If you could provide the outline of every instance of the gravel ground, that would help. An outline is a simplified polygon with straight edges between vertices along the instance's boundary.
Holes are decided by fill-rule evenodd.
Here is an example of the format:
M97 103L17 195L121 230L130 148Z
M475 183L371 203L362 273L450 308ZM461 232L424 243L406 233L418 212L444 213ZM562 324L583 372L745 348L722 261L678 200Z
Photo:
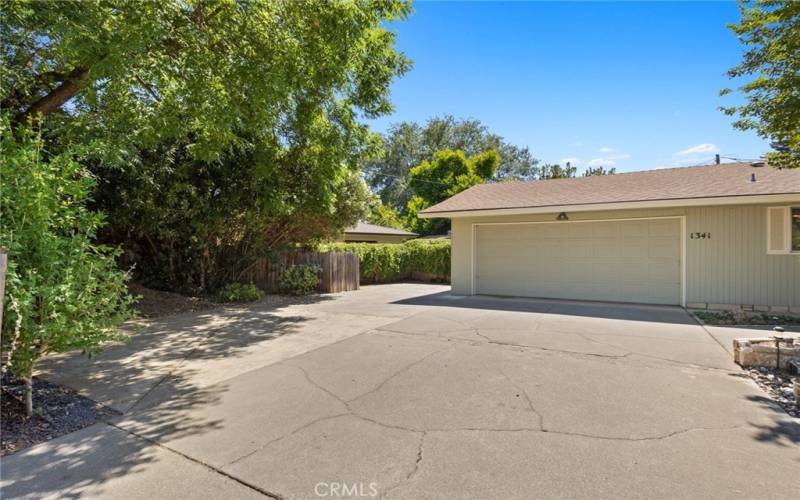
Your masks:
M796 418L800 418L800 408L796 403L793 380L795 377L784 371L780 371L770 368L761 367L757 368L749 368L745 369L761 388L777 401L780 406L790 415Z
M23 383L4 375L2 382L2 397L0 397L0 456L4 456L37 444L83 428L116 415L118 413L76 393L71 389L34 377L33 396L34 416L29 419L25 417L23 389Z

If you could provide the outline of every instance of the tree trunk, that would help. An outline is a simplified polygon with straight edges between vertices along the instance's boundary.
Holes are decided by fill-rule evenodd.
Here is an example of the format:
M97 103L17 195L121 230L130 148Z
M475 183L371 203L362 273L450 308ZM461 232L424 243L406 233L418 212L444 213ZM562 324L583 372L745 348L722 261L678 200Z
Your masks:
M27 417L30 418L33 416L33 409L32 396L33 390L32 377L30 376L24 379L25 386L24 397L25 409Z

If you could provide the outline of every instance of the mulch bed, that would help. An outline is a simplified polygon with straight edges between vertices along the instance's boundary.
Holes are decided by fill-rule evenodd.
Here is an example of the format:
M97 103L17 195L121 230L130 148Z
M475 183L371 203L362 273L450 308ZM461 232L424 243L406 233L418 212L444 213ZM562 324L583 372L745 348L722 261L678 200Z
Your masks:
M800 408L796 403L793 390L793 380L796 376L791 375L786 371L763 367L744 369L756 383L766 392L791 416L796 418L800 418Z
M71 389L34 377L33 384L33 394L34 416L29 419L25 416L23 383L7 375L2 378L2 395L0 399L0 456L8 455L37 444L83 428L120 414L81 395Z

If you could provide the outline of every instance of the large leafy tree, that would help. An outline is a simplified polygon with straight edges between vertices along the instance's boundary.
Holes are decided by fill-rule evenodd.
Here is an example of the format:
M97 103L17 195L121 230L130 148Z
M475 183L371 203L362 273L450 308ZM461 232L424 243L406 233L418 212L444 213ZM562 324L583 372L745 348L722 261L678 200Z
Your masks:
M140 151L132 169L103 169L98 188L98 205L108 213L110 222L103 234L105 240L122 245L125 250L125 263L136 263L137 278L154 287L197 292L211 292L227 282L235 282L255 259L269 256L271 252L298 243L311 243L337 234L357 221L367 209L372 196L359 174L344 165L327 165L327 159L309 151L291 156L291 162L266 143L225 155L219 161L209 162L193 159L185 144L178 143Z
M432 161L424 161L410 170L408 183L414 195L409 202L406 217L406 226L421 234L441 234L449 228L449 221L442 219L421 219L416 216L421 211L475 185L480 184L495 177L500 161L500 155L492 149L468 158L463 151L443 150L436 153Z
M770 163L781 166L800 167L800 2L779 0L740 0L741 21L730 26L746 49L741 63L727 72L731 78L750 78L740 88L747 101L742 105L721 108L726 114L739 117L734 123L735 127L744 130L755 130L760 136L772 141L775 151L768 153ZM732 91L725 88L721 93L726 94Z
M309 243L335 233L364 216L369 194L358 176L361 159L375 150L379 143L362 121L390 111L389 82L409 69L409 61L394 49L394 36L382 23L407 16L411 6L402 0L375 1L257 0L238 2L229 0L60 2L3 1L0 20L3 65L0 71L3 109L20 128L32 120L42 125L49 150L58 151L79 143L87 145L86 164L98 179L96 207L108 213L110 222L101 235L107 241L124 245L126 261L134 262L139 275L168 288L210 290L227 280L232 280L256 257L286 245Z
M141 145L153 146L164 140L189 140L189 151L197 158L214 159L242 141L242 130L250 141L260 139L280 144L312 140L303 130L312 127L325 127L348 145L348 153L358 152L367 130L356 122L359 115L373 117L390 111L387 86L394 77L408 69L409 61L393 49L394 35L381 26L382 21L405 17L411 7L404 1L373 1L259 0L246 1L204 0L145 2L134 0L34 2L3 0L0 27L2 34L2 107L10 111L18 124L41 115L55 115L48 120L61 136L73 141L76 136L104 139L117 148L107 152L106 162ZM69 131L59 127L71 124Z
M520 148L505 141L501 136L491 133L486 126L478 120L461 120L447 115L430 119L425 125L409 122L403 122L393 125L386 134L382 154L376 158L366 162L364 168L367 180L370 186L380 197L382 201L402 214L406 213L408 203L413 195L412 190L409 185L409 173L411 169L425 161L431 161L437 152L443 150L459 150L469 157L490 150L499 152L499 165L493 176L493 180L530 180L538 177L540 171L538 163L527 148Z

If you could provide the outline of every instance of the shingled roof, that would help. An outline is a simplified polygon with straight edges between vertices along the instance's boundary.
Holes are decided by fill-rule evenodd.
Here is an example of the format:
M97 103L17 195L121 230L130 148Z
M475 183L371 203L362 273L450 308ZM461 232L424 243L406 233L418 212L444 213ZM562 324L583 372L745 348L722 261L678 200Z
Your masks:
M558 207L635 202L662 201L674 200L676 207L682 201L696 199L789 194L800 194L800 169L781 169L757 163L727 163L729 164L660 169L603 176L595 176L522 182L503 182L477 185L419 213L427 218L454 212L484 211L510 209Z
M402 230L363 222L359 222L353 227L345 230L345 234L367 234L388 235L407 236L412 237L418 235L415 233Z

